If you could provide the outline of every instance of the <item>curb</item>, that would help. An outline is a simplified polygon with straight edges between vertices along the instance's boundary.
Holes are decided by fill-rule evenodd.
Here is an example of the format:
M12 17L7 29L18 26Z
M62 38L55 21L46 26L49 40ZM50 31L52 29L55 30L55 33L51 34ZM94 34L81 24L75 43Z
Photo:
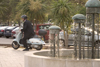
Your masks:
M12 47L12 45L10 44L0 44L0 46ZM50 49L50 46L48 46L44 45L42 49ZM71 48L66 48L69 49L74 49L70 47ZM63 48L64 48L64 47L63 46Z
M0 46L12 47L12 45L10 44L0 44ZM49 49L49 46L43 46L43 49Z
M3 46L12 47L11 44L0 44L0 46Z

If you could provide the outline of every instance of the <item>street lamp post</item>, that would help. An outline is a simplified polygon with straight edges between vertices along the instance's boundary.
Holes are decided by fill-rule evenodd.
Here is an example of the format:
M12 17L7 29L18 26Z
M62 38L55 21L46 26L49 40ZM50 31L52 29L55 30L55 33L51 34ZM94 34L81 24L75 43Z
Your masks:
M78 33L75 33L76 36L75 37L74 49L75 51L75 59L77 56L77 45L79 48L79 59L81 59L81 44L82 38L81 40L82 31L81 33L82 29L82 26L81 25L85 23L85 21L86 17L84 15L80 14L77 14L72 17L72 18L74 21L76 26L77 23L79 25L74 27L75 28L74 31ZM84 52L83 53L83 59L84 57ZM77 30L78 28L78 32ZM84 51L84 49L82 50ZM79 43L76 43L77 42Z
M51 47L50 45L51 49L50 53L52 57L59 57L59 33L61 29L60 27L56 26L52 26L48 29L51 30L49 32L49 36L50 42L49 40Z
M98 0L88 0L85 5L86 7L86 13L87 19L86 26L87 26L91 28L92 28L92 42L91 40L92 44L92 56L91 56L93 60L95 58L95 54L94 50L95 48L93 47L95 47L94 43L95 45L95 41L94 38L95 40L95 35L94 31L96 30L95 27L95 23L98 23L99 22L99 18L100 8L100 1Z

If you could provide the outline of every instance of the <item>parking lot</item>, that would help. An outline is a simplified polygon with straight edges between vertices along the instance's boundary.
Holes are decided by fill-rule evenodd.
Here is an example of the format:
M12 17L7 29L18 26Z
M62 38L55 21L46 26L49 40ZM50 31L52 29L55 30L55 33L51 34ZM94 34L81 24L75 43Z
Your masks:
M11 44L13 39L14 38L10 38L0 37L0 44Z

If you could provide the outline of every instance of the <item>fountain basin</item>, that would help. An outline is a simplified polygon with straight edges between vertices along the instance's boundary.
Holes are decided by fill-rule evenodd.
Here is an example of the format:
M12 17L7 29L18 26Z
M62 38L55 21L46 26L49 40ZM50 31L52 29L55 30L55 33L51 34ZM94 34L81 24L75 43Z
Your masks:
M70 59L63 58L59 58L49 57L48 55L48 51L50 50L45 50L43 51L38 51L30 52L26 53L24 58L25 60L25 67L100 67L100 59L90 59L78 60L70 58ZM75 50L62 50L63 53L62 56L69 56L67 57L71 56L74 51Z

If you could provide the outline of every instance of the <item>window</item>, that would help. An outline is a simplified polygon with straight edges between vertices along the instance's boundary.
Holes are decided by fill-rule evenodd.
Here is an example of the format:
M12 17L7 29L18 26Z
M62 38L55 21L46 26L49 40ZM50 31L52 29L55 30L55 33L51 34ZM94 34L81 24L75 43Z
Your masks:
M34 26L34 30L36 30L36 26Z
M38 27L40 28L38 29L42 29L49 30L49 27L52 25L42 25Z

